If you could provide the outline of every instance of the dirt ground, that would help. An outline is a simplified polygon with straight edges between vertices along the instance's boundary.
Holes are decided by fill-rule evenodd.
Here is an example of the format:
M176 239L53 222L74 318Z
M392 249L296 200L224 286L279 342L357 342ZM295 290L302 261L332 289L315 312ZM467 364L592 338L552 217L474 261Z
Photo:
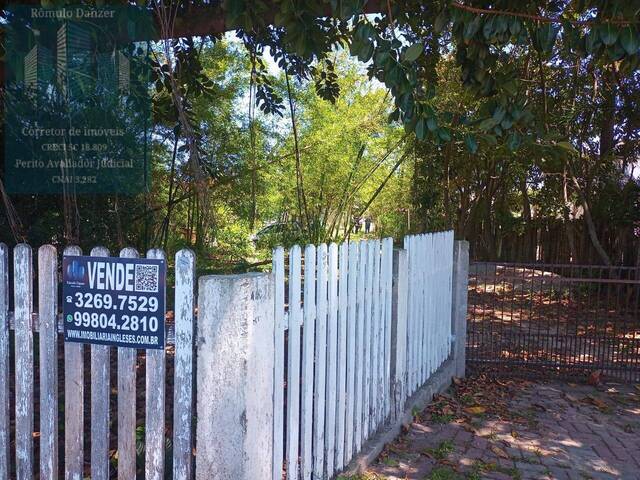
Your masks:
M433 403L422 412L415 412L414 420L397 440L388 446L367 473L348 480L430 480L527 479L544 480L559 479L640 479L640 386L610 384L593 386L581 384L496 379L480 374L463 381L457 381L446 393L435 398Z
M489 362L518 367L525 365L556 369L559 373L572 375L577 371L590 372L594 367L602 370L610 378L640 382L640 285L630 270L611 272L596 268L566 266L555 268L558 273L537 269L489 264L472 264L470 268L467 355L469 361Z

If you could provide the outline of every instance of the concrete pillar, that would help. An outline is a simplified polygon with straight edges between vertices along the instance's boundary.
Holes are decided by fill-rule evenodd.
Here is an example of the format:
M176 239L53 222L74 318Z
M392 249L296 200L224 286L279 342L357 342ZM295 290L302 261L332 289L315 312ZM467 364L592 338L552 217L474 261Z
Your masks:
M246 480L269 479L272 473L272 449L274 342L275 325L274 318L274 278L272 274L251 273L239 275L201 277L199 281L197 345L197 385L196 480Z
M403 414L406 397L406 387L407 321L407 290L408 278L407 251L403 249L395 249L393 253L393 266L391 340L391 389L393 396L392 414L397 418Z
M469 243L466 241L456 241L454 245L454 250L452 308L452 333L454 337L453 348L453 354L455 365L455 376L462 378L465 376L466 349L467 315L468 281L469 269Z

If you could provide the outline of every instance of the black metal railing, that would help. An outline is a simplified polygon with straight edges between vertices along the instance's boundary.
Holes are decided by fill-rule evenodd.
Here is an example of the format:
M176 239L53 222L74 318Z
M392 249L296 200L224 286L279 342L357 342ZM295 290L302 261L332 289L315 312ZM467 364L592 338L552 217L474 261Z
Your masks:
M475 262L470 265L467 358L471 365L490 365L500 373L553 374L569 375L575 378L598 370L607 378L635 382L640 381L640 268L579 265Z

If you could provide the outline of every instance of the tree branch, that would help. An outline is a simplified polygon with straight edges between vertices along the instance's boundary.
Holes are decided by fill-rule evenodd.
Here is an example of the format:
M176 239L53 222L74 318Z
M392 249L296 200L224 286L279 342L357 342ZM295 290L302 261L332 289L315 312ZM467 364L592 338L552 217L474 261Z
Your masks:
M452 7L467 11L472 13L509 16L523 18L543 23L561 23L568 22L574 25L614 24L623 26L630 25L634 25L640 23L637 21L614 19L582 20L574 20L558 17L547 17L528 13L494 9L487 9L469 6L455 1L451 3Z

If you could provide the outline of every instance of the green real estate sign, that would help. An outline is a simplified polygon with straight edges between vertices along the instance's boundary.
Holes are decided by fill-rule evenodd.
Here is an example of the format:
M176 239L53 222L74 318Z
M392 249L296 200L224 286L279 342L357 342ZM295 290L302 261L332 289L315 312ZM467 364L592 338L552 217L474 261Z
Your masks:
M152 20L148 11L131 6L104 7L70 6L53 9L20 5L9 7L6 42L5 94L5 187L11 193L114 193L133 194L147 189L149 180L148 151L151 105L149 83L149 43L135 40L151 38Z

